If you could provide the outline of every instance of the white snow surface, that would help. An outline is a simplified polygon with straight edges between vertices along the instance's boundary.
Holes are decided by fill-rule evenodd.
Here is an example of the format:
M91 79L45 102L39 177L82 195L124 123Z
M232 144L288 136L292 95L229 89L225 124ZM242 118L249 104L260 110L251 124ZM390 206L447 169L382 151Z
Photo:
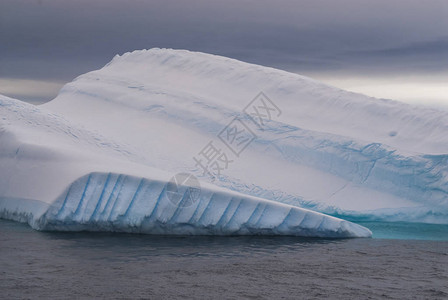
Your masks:
M114 142L99 134L85 129L45 109L0 95L1 122L0 133L0 169L2 173L0 184L0 217L29 223L33 228L40 230L83 231L110 231L158 234L193 235L289 235L319 237L368 237L372 234L368 229L353 223L317 212L240 193L202 182L199 196L190 201L189 205L182 204L189 196L188 186L180 186L181 201L177 203L169 199L167 186L173 174L147 165L133 162L142 159L125 149L125 145Z
M0 96L0 217L29 222L35 229L52 230L106 230L169 234L275 234L340 237L369 236L369 230L346 220L404 221L448 224L448 113L370 97L341 90L299 75L209 54L167 49L149 49L117 56L102 69L82 75L64 87L53 101L38 107L6 97ZM180 172L192 173L200 179L201 189L199 200L189 207L176 207L166 198L166 184L172 176ZM257 137L236 157L217 135L237 116ZM193 159L210 141L233 161L214 180L205 174ZM242 111L261 91L282 111L259 128Z

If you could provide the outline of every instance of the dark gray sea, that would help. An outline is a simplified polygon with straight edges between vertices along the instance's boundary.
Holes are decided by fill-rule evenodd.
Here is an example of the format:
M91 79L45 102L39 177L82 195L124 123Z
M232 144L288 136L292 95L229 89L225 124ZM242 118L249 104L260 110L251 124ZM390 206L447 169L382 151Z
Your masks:
M292 237L167 237L143 235L110 233L76 233L36 232L24 224L0 220L0 299L90 299L94 298L113 299L308 299L319 298L342 299L448 299L448 226L424 226L418 230L411 225L401 224L401 231L392 225L378 223L362 224L374 230L374 238L334 240L326 239L308 239Z

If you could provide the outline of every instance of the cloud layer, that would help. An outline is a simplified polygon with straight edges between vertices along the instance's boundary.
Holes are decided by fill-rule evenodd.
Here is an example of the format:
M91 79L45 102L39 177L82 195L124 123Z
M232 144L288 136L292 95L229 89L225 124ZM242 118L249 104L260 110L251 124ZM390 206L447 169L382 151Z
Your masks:
M303 1L282 0L278 1L252 1L160 0L150 1L130 0L65 1L49 0L34 1L24 0L3 0L0 4L0 78L15 78L35 80L71 80L78 75L103 66L116 54L139 49L157 47L179 48L212 53L319 77L320 73L347 74L362 74L369 76L436 73L448 71L448 2L441 0L420 1L414 0L370 1L348 0L335 1L331 0Z

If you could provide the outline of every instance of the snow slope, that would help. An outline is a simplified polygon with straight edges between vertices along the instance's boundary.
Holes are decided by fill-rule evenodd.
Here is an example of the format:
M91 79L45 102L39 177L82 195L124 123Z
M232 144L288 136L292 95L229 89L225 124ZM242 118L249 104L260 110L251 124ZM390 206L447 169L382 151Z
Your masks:
M180 203L173 202L166 194L173 191L168 189L170 174L154 168L132 162L138 158L126 149L126 145L115 142L97 133L84 129L80 126L44 109L9 98L0 95L0 168L1 172L0 189L0 217L29 223L34 229L45 230L77 231L81 230L133 232L159 234L245 235L254 234L287 235L329 237L367 237L372 234L368 229L347 221L304 209L242 194L205 183L201 185L200 195L187 205L182 204L189 195L189 186L179 186Z
M132 52L116 57L102 69L82 75L64 87L53 101L37 108L5 97L1 98L2 131L0 149L2 177L0 184L0 209L3 217L26 220L37 229L65 229L115 230L160 233L241 234L259 233L328 236L368 236L369 232L357 225L305 210L309 209L351 220L376 220L422 222L448 224L448 113L432 109L424 109L393 101L376 99L340 90L299 75L212 55L179 50L153 49ZM192 173L200 179L202 191L196 206L172 211L163 190L170 178L178 172ZM211 141L228 159L228 167L214 178L204 173L196 160ZM236 122L245 125L252 138L242 151L232 152L225 140L227 129ZM265 112L265 119L253 119L246 114L263 96L255 98L262 91L270 100L272 112ZM206 216L197 218L202 211Z
M416 107L393 101L372 98L331 87L299 75L212 55L179 50L152 49L128 53L116 57L102 69L82 75L64 87L56 99L46 104L45 108L81 123L88 128L94 128L106 136L112 136L130 147L140 163L172 172L193 172L199 178L203 173L193 159L211 140L234 160L214 183L223 187L258 197L305 207L351 219L448 223L448 113L441 111ZM232 154L217 136L236 116L240 116L257 137L238 157ZM260 129L243 114L243 109L262 90L282 112ZM206 175L203 180L211 180Z

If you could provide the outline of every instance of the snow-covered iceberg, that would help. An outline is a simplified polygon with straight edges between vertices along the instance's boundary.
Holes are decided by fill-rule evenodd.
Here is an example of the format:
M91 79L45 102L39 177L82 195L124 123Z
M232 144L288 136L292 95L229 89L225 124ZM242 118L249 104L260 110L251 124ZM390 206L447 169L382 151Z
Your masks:
M188 183L179 186L179 202L169 197L171 180L169 173L132 161L140 159L125 149L125 145L111 141L105 137L74 124L47 110L9 98L0 96L1 125L0 130L0 168L2 172L0 183L0 217L29 223L34 229L45 230L78 231L82 230L130 232L157 234L244 235L254 234L287 235L327 237L370 237L370 230L350 222L305 209L243 194L206 183L192 187L201 190L188 205L180 203L190 196Z
M342 237L371 235L368 230L345 220L375 220L448 223L448 113L437 110L417 107L393 101L372 98L331 87L299 75L212 55L179 50L151 49L118 55L102 69L82 75L64 87L53 101L38 107L5 97L0 97L0 213L2 217L26 221L37 229L76 230L107 230L171 234L277 234ZM172 205L165 193L172 176L179 173L193 174L200 180L201 194L190 206Z

